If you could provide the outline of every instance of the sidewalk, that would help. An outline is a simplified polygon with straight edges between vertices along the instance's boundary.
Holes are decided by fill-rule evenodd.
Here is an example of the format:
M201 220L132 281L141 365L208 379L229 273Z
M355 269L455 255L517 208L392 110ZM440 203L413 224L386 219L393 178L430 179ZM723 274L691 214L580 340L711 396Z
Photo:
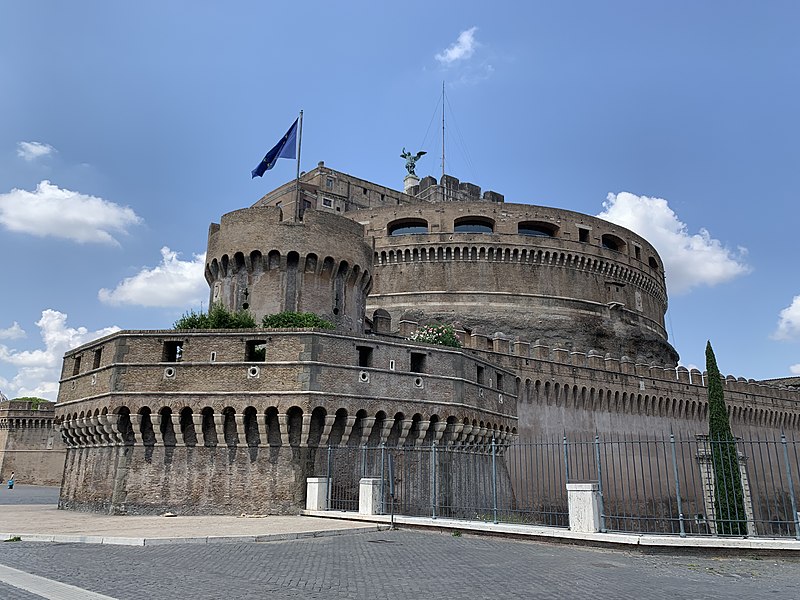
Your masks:
M57 509L58 489L33 486L21 486L12 491L0 490L0 542L15 538L25 541L71 542L144 546L145 545L238 542L261 542L370 532L389 527L361 521L337 520L299 516L178 516L174 517L154 516L114 516Z

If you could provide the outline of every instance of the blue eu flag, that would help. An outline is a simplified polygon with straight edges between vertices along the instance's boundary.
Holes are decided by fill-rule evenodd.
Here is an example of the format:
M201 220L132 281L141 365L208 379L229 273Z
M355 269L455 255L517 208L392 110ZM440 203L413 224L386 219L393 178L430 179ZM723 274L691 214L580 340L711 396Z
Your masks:
M273 168L278 158L296 158L296 141L297 137L298 117L286 133L281 139L265 156L256 168L251 172L252 178L263 176L264 172Z

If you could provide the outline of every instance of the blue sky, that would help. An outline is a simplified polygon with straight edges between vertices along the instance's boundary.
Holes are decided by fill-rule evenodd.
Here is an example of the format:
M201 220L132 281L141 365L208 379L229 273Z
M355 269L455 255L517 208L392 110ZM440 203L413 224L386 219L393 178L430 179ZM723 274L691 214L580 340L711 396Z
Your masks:
M800 185L800 83L798 79L800 7L796 2L374 2L101 2L0 2L0 246L5 266L0 305L0 390L10 397L31 393L54 399L62 352L112 329L168 328L184 311L208 300L201 269L208 224L226 212L252 204L265 192L293 178L295 163L284 159L262 179L250 180L250 171L304 108L303 169L310 169L323 159L329 167L398 189L405 173L400 148L429 151L416 167L419 175L440 173L437 105L444 79L448 101L447 173L504 194L507 201L555 206L606 217L634 229L655 244L665 262L671 299L666 326L684 364L702 366L705 341L711 338L722 372L756 379L800 374L800 281L798 277L796 195Z

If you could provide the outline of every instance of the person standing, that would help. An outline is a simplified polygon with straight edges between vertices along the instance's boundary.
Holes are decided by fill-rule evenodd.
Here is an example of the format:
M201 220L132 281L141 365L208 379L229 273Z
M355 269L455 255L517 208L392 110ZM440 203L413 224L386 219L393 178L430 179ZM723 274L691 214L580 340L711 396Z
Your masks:
M12 472L7 481L9 490L12 490L14 486L14 472Z

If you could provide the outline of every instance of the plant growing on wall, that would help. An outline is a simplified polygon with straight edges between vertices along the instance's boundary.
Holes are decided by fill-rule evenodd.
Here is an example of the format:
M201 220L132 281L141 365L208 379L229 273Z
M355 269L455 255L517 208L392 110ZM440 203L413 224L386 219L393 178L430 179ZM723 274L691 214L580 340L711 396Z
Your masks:
M711 344L708 341L706 349L706 361L709 419L709 439L711 447L714 476L714 504L716 519L717 532L726 535L747 535L747 526L744 499L736 440L732 434L724 398L720 374Z
M285 311L280 313L269 315L265 315L262 320L262 326L265 328L307 328L330 329L335 329L335 324L313 313L307 312L301 312Z
M32 406L31 405L32 410L38 410L40 404L43 403L48 402L47 400L42 398L36 397L29 397L25 396L27 397L22 397L14 398L13 401L18 402L30 402Z
M453 325L445 324L432 324L420 328L411 335L408 340L459 348L463 345L457 336Z
M174 323L173 328L177 330L194 329L245 329L257 327L255 320L251 313L245 310L231 311L226 308L221 304L215 303L211 307L208 313L199 313L192 310L185 314Z

